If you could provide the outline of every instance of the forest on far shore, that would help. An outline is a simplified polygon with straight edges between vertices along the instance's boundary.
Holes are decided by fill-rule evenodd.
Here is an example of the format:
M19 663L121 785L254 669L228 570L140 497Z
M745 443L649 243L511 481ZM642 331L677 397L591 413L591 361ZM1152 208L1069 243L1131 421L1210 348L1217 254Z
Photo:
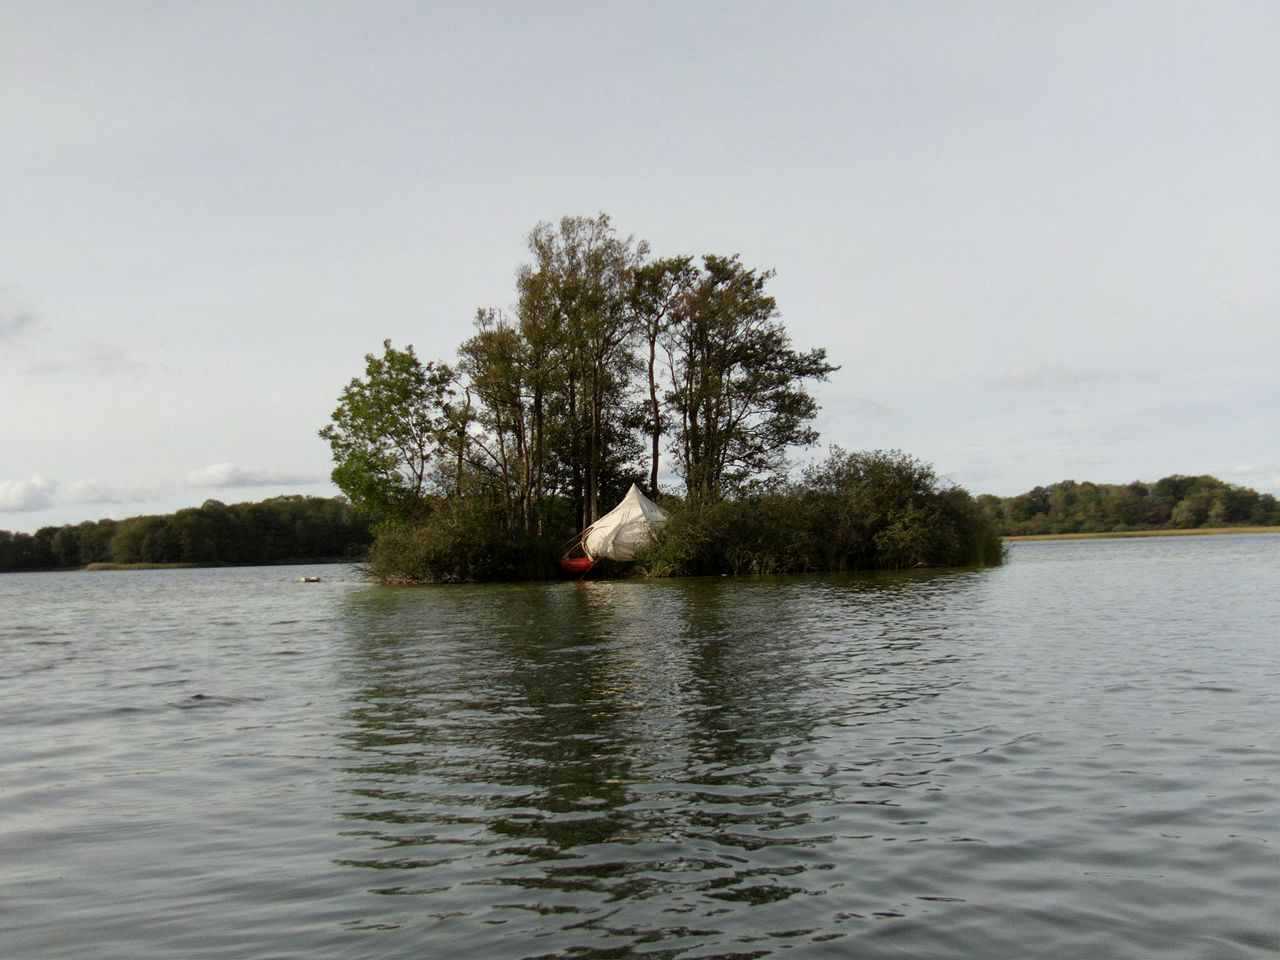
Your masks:
M1038 486L1025 493L1003 498L988 494L978 497L978 505L993 519L1001 536L1089 533L1108 533L1151 530L1280 525L1280 504L1274 496L1222 481L1210 475L1188 476L1175 474L1153 482L1136 481L1126 484L1104 484L1067 480L1046 486Z
M93 563L133 564L137 563L256 564L296 560L362 557L371 539L371 519L357 512L344 498L323 498L292 495L229 505L214 500L168 515L140 516L121 520L105 519L70 525L44 527L31 534L0 531L0 571L77 568Z

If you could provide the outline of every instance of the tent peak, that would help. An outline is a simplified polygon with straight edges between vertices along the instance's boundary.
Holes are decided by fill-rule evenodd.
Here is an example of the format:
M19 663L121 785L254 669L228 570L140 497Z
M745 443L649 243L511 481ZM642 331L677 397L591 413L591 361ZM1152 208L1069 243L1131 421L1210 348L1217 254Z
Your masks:
M668 513L651 501L634 482L621 502L610 511L595 521L583 534L583 547L588 556L594 558L605 557L616 560L629 560L634 558L635 549L652 538L654 530L666 522Z

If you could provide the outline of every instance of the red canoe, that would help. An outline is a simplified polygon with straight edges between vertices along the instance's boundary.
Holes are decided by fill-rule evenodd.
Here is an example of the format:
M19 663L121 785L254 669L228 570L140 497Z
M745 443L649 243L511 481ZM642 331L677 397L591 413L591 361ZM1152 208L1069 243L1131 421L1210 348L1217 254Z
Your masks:
M584 574L591 570L596 562L589 557L581 557L563 558L560 562L563 569L571 574L580 575Z

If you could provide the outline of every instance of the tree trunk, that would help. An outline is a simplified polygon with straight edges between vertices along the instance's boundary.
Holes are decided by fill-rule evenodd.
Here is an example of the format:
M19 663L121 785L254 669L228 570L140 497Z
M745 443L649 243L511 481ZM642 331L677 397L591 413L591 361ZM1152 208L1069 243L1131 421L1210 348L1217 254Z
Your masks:
M464 467L468 441L468 433L467 428L470 420L471 402L471 392L468 387L465 392L466 400L459 429L459 440L456 467L455 490L456 495L461 496L463 487Z
M592 524L598 515L599 505L598 474L599 470L601 399L600 401L598 385L594 383L590 399L590 428L588 438L588 451L586 497L586 525Z
M532 494L534 499L532 520L535 532L540 535L542 531L541 507L543 496L543 467L545 450L543 432L543 388L539 387L535 390L533 402L533 460L534 473L532 487Z
M651 328L649 338L648 375L652 421L652 437L650 483L650 495L655 501L658 497L658 482L660 443L660 409L657 391L655 369L656 341L657 329Z
M574 501L578 532L585 529L585 510L579 438L579 424L577 418L577 386L575 377L570 373L568 387L569 422L571 426L572 496Z

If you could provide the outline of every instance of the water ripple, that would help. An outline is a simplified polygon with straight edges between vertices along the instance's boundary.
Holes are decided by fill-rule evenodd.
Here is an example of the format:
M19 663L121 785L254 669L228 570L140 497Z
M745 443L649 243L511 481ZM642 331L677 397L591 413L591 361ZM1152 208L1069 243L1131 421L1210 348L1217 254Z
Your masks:
M0 578L0 602L24 615L0 628L2 692L0 941L4 954L51 956L691 957L837 956L882 957L1265 957L1280 949L1275 910L1280 721L1274 709L1277 554L1273 537L1163 543L1024 544L1002 570L919 575L385 590L328 567L316 591L292 589L298 571L234 570Z

